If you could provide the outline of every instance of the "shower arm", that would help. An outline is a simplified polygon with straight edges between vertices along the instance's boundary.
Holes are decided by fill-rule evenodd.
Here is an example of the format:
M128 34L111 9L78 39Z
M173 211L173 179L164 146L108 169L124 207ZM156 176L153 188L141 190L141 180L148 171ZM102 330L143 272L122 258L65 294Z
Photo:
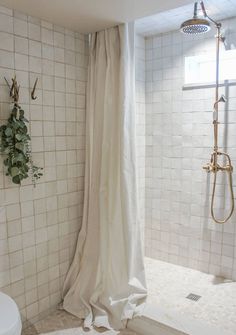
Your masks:
M221 23L215 21L215 20L208 16L207 12L206 11L205 6L203 1L200 2L200 3L203 14L205 18L206 18L213 23L216 27L217 28L221 28L222 24L221 26Z

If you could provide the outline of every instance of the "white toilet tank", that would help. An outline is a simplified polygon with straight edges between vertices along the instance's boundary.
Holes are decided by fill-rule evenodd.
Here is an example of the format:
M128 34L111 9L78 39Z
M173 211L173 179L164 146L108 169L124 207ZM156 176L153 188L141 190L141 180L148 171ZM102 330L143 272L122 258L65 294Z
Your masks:
M14 300L5 294L0 292L0 335L19 335L21 334L22 326L20 315L18 308Z

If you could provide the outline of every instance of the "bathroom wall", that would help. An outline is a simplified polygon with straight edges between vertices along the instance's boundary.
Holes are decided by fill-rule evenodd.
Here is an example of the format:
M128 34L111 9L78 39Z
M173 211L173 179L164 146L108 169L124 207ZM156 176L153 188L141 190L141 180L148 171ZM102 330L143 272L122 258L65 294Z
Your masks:
M146 256L189 267L213 274L236 280L236 211L229 222L223 225L215 224L210 215L210 201L212 186L212 175L207 174L202 168L209 160L213 145L212 116L212 110L214 99L214 88L193 88L189 90L183 90L184 78L184 57L215 51L214 28L210 33L199 36L185 36L176 31L146 38L146 230ZM231 156L233 165L236 166L236 86L222 87L220 91L228 97L225 111L221 106L219 143ZM229 196L225 178L219 175L216 200L217 216L222 218L226 213L224 207L229 208ZM236 18L222 22L229 44L236 46ZM236 173L233 172L235 195L236 193Z
M141 227L142 239L144 242L145 212L145 39L143 36L136 34L135 39L135 80L136 88L135 86L136 100L136 144L137 164L137 168L138 198L139 202L138 204L141 223Z
M87 63L87 48L88 42L85 36L23 14L1 7L0 9L0 124L4 123L10 114L9 92L4 79L4 75L10 82L15 73L20 86L20 103L30 121L30 128L32 139L32 151L35 164L43 167L43 177L37 184L36 189L32 185L30 179L23 183L21 187L15 186L5 174L1 159L0 166L0 290L8 294L15 299L20 309L23 320L34 321L43 316L61 300L61 292L63 279L72 257L82 214L83 196L85 116L85 91ZM30 93L36 78L39 78L36 94L37 100L31 100Z

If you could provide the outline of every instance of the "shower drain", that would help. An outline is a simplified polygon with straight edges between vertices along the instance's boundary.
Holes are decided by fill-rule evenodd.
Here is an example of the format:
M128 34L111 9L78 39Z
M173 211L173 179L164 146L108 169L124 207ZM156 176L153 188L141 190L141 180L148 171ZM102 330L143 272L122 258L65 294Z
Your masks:
M196 294L190 293L186 298L193 301L197 301L202 297Z

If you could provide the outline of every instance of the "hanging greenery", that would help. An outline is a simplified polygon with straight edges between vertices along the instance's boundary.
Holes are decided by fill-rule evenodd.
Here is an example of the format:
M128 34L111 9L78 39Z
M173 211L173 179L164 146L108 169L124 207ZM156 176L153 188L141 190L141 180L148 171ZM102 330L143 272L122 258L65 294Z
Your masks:
M19 106L16 100L14 98L15 102L11 114L6 124L0 127L0 137L1 141L0 146L1 153L7 157L4 160L4 164L7 169L6 175L10 176L12 178L12 182L16 184L21 184L21 180L28 178L30 174L34 185L38 179L42 176L42 168L38 167L33 164L31 150L31 139L29 135L27 126L28 120L25 118L23 109ZM17 92L19 94L19 86Z

